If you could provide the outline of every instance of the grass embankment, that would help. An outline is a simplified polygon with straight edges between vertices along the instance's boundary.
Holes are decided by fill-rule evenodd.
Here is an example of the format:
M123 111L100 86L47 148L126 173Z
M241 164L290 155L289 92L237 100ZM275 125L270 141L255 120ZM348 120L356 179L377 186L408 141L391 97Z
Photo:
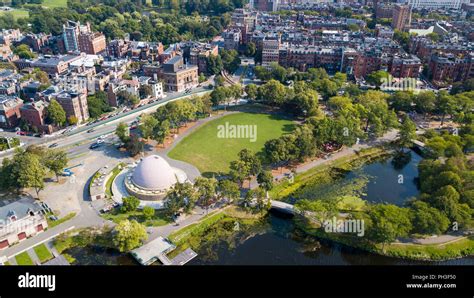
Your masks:
M39 246L34 247L34 250L41 263L43 263L53 258L53 256L46 246L43 244L37 245Z
M108 197L112 197L112 184L115 179L117 176L122 170L125 165L125 163L120 163L111 171L111 175L108 179L105 186L106 187L105 190L106 194Z
M165 213L164 211L155 210L155 214L152 218L148 219L143 215L143 212L138 210L122 213L119 208L116 208L109 213L107 213L102 215L103 218L118 223L123 220L135 220L140 223L146 226L162 226L170 223L171 221Z
M269 193L271 198L275 200L281 200L291 195L307 185L315 183L320 184L331 181L331 172L335 169L345 171L349 171L363 165L364 164L380 157L388 154L385 149L373 147L375 148L364 149L357 153L345 156L333 161L322 164L302 173L297 174L292 182L285 180L275 186Z
M34 265L33 261L26 251L22 253L15 256L16 261L18 265L27 266L29 266Z
M407 244L397 243L382 245L384 244L375 244L371 243L365 238L347 234L333 233L327 233L322 229L309 223L306 219L299 217L294 219L297 227L306 233L321 239L329 240L341 244L381 255L405 259L429 261L440 261L464 257L474 255L474 236L465 237L459 240L442 244L431 244L427 245L417 244Z
M256 153L262 150L266 141L277 138L286 133L290 133L294 128L294 122L283 117L273 114L267 114L240 112L242 113L231 114L209 122L205 124L179 142L174 149L169 152L169 157L187 162L194 165L205 175L210 175L211 173L228 172L230 162L237 159L238 152L245 148L249 149ZM249 127L256 127L256 137L253 141L251 138L222 138L218 136L219 128L225 127L226 123L229 125L245 125Z
M235 206L231 206L223 210L207 215L198 222L185 227L169 235L168 239L171 241L178 247L170 253L168 257L173 258L181 252L188 248L198 249L203 245L211 245L217 241L229 241L229 247L233 247L235 244L230 243L234 240L232 236L238 232L248 230L265 215L265 213L251 214Z
M49 215L53 215L51 214L50 214L47 216L48 228L52 228L61 224L75 217L76 215L76 213L74 212L72 212L63 217L58 219L59 220L54 221L50 219L49 220Z

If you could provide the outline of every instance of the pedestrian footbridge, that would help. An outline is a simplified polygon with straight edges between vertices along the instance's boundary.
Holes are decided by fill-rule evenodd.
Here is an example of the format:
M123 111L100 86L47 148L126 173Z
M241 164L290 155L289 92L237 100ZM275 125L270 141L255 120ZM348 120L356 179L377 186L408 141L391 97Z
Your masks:
M271 200L271 208L274 209L287 213L292 214L298 213L294 206L294 205L287 203L281 201Z

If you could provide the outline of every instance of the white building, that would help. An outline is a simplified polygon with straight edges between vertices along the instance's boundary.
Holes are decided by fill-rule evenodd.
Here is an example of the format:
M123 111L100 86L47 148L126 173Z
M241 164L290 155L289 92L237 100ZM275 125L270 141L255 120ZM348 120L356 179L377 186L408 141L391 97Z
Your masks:
M461 9L462 4L467 3L471 0L407 0L407 4L416 9Z
M48 226L46 219L42 213L42 208L39 204L30 202L28 199L23 199L4 206L0 208L0 250L8 248L12 244L17 243L44 231Z

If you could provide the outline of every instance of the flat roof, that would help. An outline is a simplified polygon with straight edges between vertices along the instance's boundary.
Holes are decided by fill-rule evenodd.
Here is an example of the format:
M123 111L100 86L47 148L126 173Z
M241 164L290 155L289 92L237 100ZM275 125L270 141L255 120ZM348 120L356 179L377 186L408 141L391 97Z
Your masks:
M161 236L157 238L138 248L131 251L131 254L142 264L147 264L157 259L159 255L165 254L176 247Z

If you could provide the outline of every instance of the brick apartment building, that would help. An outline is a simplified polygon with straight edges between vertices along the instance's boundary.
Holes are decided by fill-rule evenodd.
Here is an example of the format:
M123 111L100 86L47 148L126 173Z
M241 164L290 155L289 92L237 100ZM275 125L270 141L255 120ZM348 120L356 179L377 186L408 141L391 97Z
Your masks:
M62 106L66 113L66 117L68 118L72 116L76 117L79 123L85 122L89 117L88 107L87 100L87 94L82 92L60 91L59 93L54 95L59 104Z
M20 117L21 119L20 109L23 104L23 100L16 96L0 95L0 128L12 128L16 127L19 123Z

